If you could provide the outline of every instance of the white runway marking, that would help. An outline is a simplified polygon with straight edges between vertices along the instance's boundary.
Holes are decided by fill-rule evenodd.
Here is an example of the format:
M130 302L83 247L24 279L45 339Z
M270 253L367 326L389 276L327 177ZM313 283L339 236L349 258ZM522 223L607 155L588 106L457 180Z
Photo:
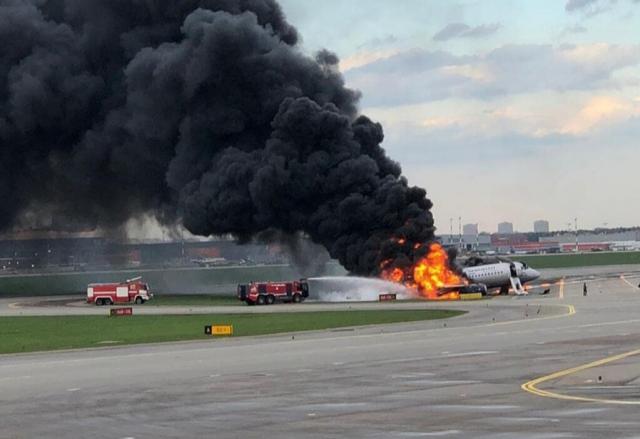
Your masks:
M620 279L634 289L634 290L637 289L636 285L634 285L628 281L625 277L621 275L620 278Z
M517 405L498 404L494 405L489 404L487 405L475 405L453 404L445 405L441 405L433 406L433 410L445 410L449 411L453 410L466 411L499 411L514 410L522 408Z
M496 419L498 422L507 423L535 422L560 422L560 419L555 418L535 417L504 417Z
M639 424L638 422L624 421L612 421L606 420L608 421L590 421L584 422L585 425L602 426L610 427L617 426L638 426ZM631 439L638 438L638 436L626 438Z
M446 358L454 358L468 356L477 356L495 354L499 353L499 351L475 351L471 352L459 353L445 355Z
M604 412L611 410L607 408L585 408L583 409L576 409L560 410L553 413L557 416L576 416L587 415Z
M474 380L432 380L424 379L420 380L408 381L402 384L409 385L438 385L447 386L454 385L473 384L477 384L482 383L482 381Z
M391 375L392 380L393 379L411 379L422 378L428 376L433 376L436 374L432 373L415 373L413 374L397 374Z
M410 362L413 362L422 361L435 358L436 357L432 357L425 356L421 357L410 357L397 359L383 360L373 361L369 364L381 365L390 364Z
M24 375L22 376L15 376L4 377L0 378L0 381L8 380L11 381L19 379L29 379L32 377L29 375Z
M612 389L636 389L640 388L640 385L598 385L594 386L576 386L568 387L568 389L577 390L589 390ZM593 382L592 380L589 381Z

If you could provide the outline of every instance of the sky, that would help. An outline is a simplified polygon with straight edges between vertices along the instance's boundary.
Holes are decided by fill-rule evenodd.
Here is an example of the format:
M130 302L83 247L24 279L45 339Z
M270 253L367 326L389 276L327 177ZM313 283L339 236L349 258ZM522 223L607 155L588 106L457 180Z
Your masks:
M318 2L299 0L280 0L283 10L302 37L301 50L311 55L323 48L336 52L348 87L361 91L361 112L384 126L385 138L383 145L390 156L400 163L411 184L425 188L434 205L432 209L439 232L448 234L451 217L457 230L458 217L465 223L478 223L481 231L496 232L498 222L511 221L517 231L531 231L535 219L547 219L553 230L567 229L576 217L580 228L640 226L640 0L478 0L456 1L428 0L325 0Z

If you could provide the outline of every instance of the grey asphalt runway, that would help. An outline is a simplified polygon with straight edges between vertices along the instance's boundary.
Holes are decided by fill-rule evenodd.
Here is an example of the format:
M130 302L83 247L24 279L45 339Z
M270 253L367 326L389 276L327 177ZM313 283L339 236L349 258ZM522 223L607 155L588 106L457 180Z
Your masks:
M568 279L553 286L550 296L502 297L480 302L435 304L411 303L386 306L443 307L470 310L467 315L449 320L258 337L62 352L0 356L0 438L358 438L404 438L421 437L472 438L640 438L640 355L616 356L640 349L640 293L637 275L597 277L588 279L589 296L582 297L582 279ZM310 305L306 308L376 307L380 304ZM2 304L3 313L25 312Z

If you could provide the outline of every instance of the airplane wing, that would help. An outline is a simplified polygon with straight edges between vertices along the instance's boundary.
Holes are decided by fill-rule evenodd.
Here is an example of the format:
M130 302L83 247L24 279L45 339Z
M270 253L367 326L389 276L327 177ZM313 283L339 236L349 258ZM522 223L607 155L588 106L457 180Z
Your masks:
M446 285L439 288L438 288L437 293L438 297L448 293L458 291L465 286L467 285L464 284L453 284L449 285Z

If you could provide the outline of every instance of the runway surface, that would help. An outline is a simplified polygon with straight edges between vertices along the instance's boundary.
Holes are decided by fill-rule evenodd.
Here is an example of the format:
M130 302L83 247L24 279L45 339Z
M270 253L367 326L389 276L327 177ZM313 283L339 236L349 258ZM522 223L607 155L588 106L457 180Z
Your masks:
M394 307L444 307L470 310L469 314L450 320L260 337L63 352L0 356L0 438L30 438L34 437L97 438L410 438L415 437L476 438L640 438L640 355L615 356L640 349L640 300L639 279L633 275L589 278L589 296L582 297L583 279L567 279L552 286L550 295L466 303L429 304L417 303L386 305ZM310 308L378 307L378 304L335 304L304 306ZM25 312L2 302L2 313ZM287 306L260 309L285 310Z

